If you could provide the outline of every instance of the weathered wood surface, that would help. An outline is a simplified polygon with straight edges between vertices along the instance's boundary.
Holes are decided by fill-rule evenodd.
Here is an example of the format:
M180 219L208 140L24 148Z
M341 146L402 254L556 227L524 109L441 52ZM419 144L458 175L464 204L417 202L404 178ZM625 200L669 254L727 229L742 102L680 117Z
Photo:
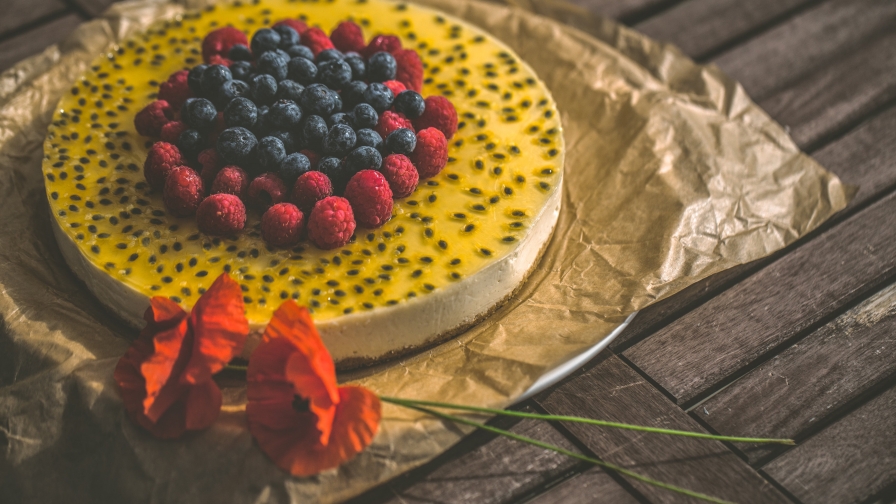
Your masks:
M62 40L84 20L75 13L70 13L46 23L15 35L0 42L0 71L5 70L19 61L42 51L49 45L56 43Z
M3 0L0 4L2 11L0 18L0 39L7 38L13 33L27 31L28 27L38 24L44 24L40 21L48 21L48 17L59 14L65 11L67 6L62 0ZM43 48L47 43L41 43L38 48Z
M532 504L592 504L597 503L620 504L636 504L639 500L621 486L605 471L596 468L592 468L566 481L562 482L558 485L547 490L527 503Z

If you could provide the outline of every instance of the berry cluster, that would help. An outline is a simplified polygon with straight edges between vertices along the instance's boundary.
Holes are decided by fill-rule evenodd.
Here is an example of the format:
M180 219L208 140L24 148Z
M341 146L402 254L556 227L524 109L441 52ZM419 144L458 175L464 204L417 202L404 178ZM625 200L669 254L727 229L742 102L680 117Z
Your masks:
M320 248L336 248L349 242L356 226L378 228L391 218L394 198L409 197L420 180L439 174L447 162L447 142L457 130L457 114L451 102L442 96L421 97L422 63L416 51L402 48L398 37L380 34L366 44L359 25L349 21L338 24L329 37L320 29L296 20L285 20L255 32L250 43L243 32L229 26L210 32L201 43L205 64L175 73L159 86L158 99L136 114L135 125L139 134L160 139L150 149L143 170L149 186L162 192L167 211L178 216L196 215L201 232L216 236L231 236L243 230L248 207L263 212L261 223L262 237L271 247L291 247L305 235Z

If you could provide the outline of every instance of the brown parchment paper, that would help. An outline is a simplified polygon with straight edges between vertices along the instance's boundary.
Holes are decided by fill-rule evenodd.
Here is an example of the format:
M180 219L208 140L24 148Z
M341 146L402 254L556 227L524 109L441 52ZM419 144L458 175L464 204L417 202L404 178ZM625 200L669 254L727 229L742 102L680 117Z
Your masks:
M507 406L546 371L607 336L626 316L711 274L766 255L796 240L846 205L852 191L800 151L782 129L751 101L740 86L713 67L697 66L677 51L609 21L579 12L558 1L507 0L516 7L465 0L423 0L427 4L476 24L511 46L546 81L561 109L567 147L563 208L555 235L540 265L517 297L485 322L457 338L418 356L345 376L383 394L494 406ZM135 334L110 317L68 270L53 240L41 176L41 145L57 99L99 52L154 20L178 14L182 7L159 0L115 4L102 18L84 24L66 41L0 75L0 434L5 449L0 462L0 500L8 502L331 502L346 499L433 458L469 431L386 405L381 430L371 447L350 463L313 478L297 479L284 475L255 446L245 427L243 386L225 382L225 409L212 429L172 443L154 440L125 419L112 377L112 369ZM535 14L532 10L569 22L585 32Z

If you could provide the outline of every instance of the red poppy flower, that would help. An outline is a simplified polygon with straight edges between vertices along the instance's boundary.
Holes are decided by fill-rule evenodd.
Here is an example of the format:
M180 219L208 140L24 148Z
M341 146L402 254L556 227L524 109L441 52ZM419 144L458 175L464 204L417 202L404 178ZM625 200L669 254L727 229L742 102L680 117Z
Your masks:
M189 314L167 298L153 297L145 314L146 326L116 366L114 377L119 386L126 411L133 420L158 438L175 438L190 430L204 429L214 422L221 408L221 392L210 376L222 369L234 356L239 354L248 334L248 322L244 314L242 295L239 284L223 273L199 299Z
M261 448L278 466L296 476L308 476L335 467L352 458L369 445L377 431L381 415L379 398L365 388L353 386L337 386L334 363L314 326L308 311L288 300L275 313L265 331L263 339L250 358L247 374L248 396L247 414L249 429Z

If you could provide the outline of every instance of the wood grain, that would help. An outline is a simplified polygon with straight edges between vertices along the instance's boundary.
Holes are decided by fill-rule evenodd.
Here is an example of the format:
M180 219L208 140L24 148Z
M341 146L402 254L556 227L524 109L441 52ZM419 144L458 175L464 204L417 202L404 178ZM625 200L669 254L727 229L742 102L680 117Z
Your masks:
M569 3L583 7L594 13L607 17L623 21L643 16L651 12L661 9L665 6L674 4L674 0L568 0Z
M0 43L0 71L5 70L19 61L43 50L48 46L62 40L82 22L81 18L74 14L69 14L38 27L15 36Z
M831 502L846 503L859 502L873 495L896 481L896 421L896 388L892 388L804 443L763 467L767 473L803 502Z
M0 15L0 38L10 32L48 16L62 12L67 8L62 0L3 0L2 5L2 15Z
M569 423L564 426L600 458L662 481L668 482L717 497L742 502L787 502L786 498L756 472L719 442L589 426ZM704 431L697 423L616 356L606 353L588 370L567 381L537 401L548 411L554 414L578 415L607 420L685 430ZM633 481L632 485L651 502L692 502L681 495Z
M68 0L78 5L84 12L93 17L97 16L103 12L113 3L121 0Z
M558 503L571 504L587 504L596 503L619 504L637 504L638 500L619 485L609 474L597 468L592 468L587 471L559 484L526 503L529 504L554 504Z

